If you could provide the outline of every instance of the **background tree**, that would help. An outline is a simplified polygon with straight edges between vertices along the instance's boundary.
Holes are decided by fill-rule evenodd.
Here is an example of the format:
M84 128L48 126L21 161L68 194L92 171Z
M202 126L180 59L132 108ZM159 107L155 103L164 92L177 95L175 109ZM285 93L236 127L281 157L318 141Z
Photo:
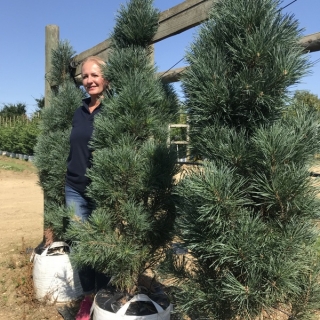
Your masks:
M0 113L0 150L4 150L15 153L27 155L33 155L34 151L34 147L36 143L37 137L39 133L38 124L38 119L33 118L29 119L26 114L26 105L22 103L16 104L5 104Z
M284 116L289 117L296 117L301 113L311 113L314 118L314 120L320 122L320 100L317 95L315 95L308 91L304 90L299 90L294 92L292 99L288 102L287 107L284 111Z
M18 116L26 115L26 105L23 103L18 103L16 104L4 104L1 110L0 111L0 116L5 117L12 118Z
M288 88L299 81L309 68L308 57L298 43L302 34L293 16L283 15L276 0L226 0L216 2L211 13L210 19L202 26L196 39L189 49L186 58L190 66L183 75L182 84L186 98L186 106L189 111L190 135L192 152L204 159L203 166L193 170L177 186L179 217L177 231L193 259L183 268L180 260L175 260L176 272L182 282L177 297L179 309L194 319L205 317L212 319L253 319L265 310L269 312L285 308L291 318L302 319L309 318L313 310L319 307L319 257L313 248L318 235L315 219L319 217L319 203L308 170L314 154L319 149L318 126L312 113L300 111L296 117L289 117L284 113L288 107Z
M37 108L35 112L40 112L44 109L45 105L45 99L42 95L42 97L37 99L36 97L35 99L37 105Z
M113 275L113 284L119 288L133 293L139 281L139 277L146 269L154 267L163 254L161 249L165 248L172 236L173 223L175 218L175 208L172 197L173 177L176 171L175 155L166 144L168 133L168 124L175 116L178 105L172 86L162 84L156 73L156 68L151 62L149 45L158 27L159 11L152 7L152 0L133 0L120 8L112 36L112 51L109 57L105 71L105 77L111 81L113 95L104 98L102 111L95 119L95 128L92 146L94 150L93 165L88 174L92 182L88 189L88 194L95 200L97 207L87 223L71 224L68 235L76 244L73 249L71 257L78 266L91 266L101 272L106 272Z
M318 96L306 90L298 90L294 92L293 102L300 105L302 104L306 106L307 108L314 109L319 112L320 110L320 100Z

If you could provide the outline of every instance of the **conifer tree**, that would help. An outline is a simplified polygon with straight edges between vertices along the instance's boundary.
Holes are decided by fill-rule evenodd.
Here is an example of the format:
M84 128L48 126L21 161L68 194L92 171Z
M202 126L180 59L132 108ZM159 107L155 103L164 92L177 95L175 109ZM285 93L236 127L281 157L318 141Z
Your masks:
M318 96L308 91L304 90L297 90L294 94L293 98L293 102L305 106L305 108L308 108L316 110L319 114L320 108L320 100Z
M171 86L164 86L156 75L156 68L151 62L149 45L157 30L159 11L153 8L151 0L132 0L119 9L112 37L112 48L104 72L105 78L111 82L110 96L104 97L102 111L95 119L92 146L94 150L92 167L88 172L91 183L87 190L89 196L95 200L96 208L87 223L73 223L68 230L68 236L73 240L74 246L71 257L73 262L79 267L90 266L101 272L106 272L113 276L112 284L121 289L133 292L139 281L139 276L148 268L152 268L162 257L162 250L171 238L175 216L175 208L172 197L173 177L176 170L174 153L167 145L168 125L175 115L178 106L177 99Z
M65 209L64 185L65 187L65 176L67 165L67 159L69 152L69 140L72 124L73 112L79 107L84 96L83 92L74 82L71 73L70 64L75 53L72 47L68 41L61 41L58 45L57 49L52 51L52 69L51 73L46 75L46 80L52 85L53 89L50 99L49 106L41 111L41 123L40 128L41 132L35 147L35 165L38 171L39 182L44 192L44 226L45 232L44 236L51 239L44 239L45 241L60 240L66 241L65 233L68 221L73 211Z
M196 38L188 50L186 58L190 66L183 75L182 84L186 99L186 107L189 112L191 151L203 160L203 165L192 171L178 185L178 220L177 231L193 259L183 268L175 261L181 285L176 297L180 310L195 319L206 317L210 319L253 319L264 311L284 310L293 319L307 319L319 305L319 262L314 247L318 234L314 220L319 217L319 204L308 170L314 155L319 149L318 126L312 113L300 111L293 117L287 115L289 87L297 83L309 69L308 57L298 43L301 35L298 23L293 16L284 14L279 9L280 2L276 0L224 0L216 2L212 9L210 19L202 25Z

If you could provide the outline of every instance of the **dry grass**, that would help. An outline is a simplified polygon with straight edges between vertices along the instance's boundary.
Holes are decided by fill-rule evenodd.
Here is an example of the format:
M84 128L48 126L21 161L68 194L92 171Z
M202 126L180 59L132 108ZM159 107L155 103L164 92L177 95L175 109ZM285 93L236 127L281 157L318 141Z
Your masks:
M5 170L9 170L19 172L23 172L36 173L37 170L36 169L33 163L28 161L17 159L12 158L4 156L0 156L0 169Z
M34 246L26 244L23 238L19 247L12 251L7 255L1 257L1 286L0 290L1 294L0 307L0 317L2 320L4 315L9 316L5 319L10 319L14 320L18 319L25 320L45 320L64 319L59 314L58 310L59 305L54 304L45 299L41 302L35 298L35 294L32 275L33 269L33 263L29 261ZM68 308L71 309L77 310L80 302L76 302Z

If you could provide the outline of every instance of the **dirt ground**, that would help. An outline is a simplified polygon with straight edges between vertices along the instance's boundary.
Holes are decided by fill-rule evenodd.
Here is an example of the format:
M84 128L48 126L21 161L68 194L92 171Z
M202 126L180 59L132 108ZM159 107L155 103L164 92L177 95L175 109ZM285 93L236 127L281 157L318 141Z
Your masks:
M33 299L32 283L30 275L32 271L32 264L29 262L32 249L41 242L43 234L43 194L41 189L37 182L37 176L31 163L26 165L26 170L19 172L4 169L0 167L0 296L0 319L17 320L63 319L59 314L56 306L51 306L43 305ZM5 157L0 156L3 162Z

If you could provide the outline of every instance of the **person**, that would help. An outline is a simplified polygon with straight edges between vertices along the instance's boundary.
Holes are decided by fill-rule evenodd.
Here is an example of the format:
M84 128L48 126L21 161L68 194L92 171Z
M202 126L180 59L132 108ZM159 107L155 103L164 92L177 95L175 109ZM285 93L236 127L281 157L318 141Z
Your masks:
M65 200L67 208L73 206L76 218L82 221L86 221L91 214L94 208L94 204L93 200L87 197L85 193L89 180L86 174L87 169L90 168L92 160L92 149L88 146L93 133L93 124L94 118L101 110L102 105L101 101L109 84L103 75L102 68L106 63L100 57L94 56L90 56L83 61L81 66L82 84L89 96L88 98L84 99L81 106L77 108L73 116L70 138L70 150L67 162L67 168L65 184ZM79 277L83 289L84 297L75 320L90 320L90 310L93 300L95 289L95 284L101 274L96 273L94 269L88 267L79 271Z

